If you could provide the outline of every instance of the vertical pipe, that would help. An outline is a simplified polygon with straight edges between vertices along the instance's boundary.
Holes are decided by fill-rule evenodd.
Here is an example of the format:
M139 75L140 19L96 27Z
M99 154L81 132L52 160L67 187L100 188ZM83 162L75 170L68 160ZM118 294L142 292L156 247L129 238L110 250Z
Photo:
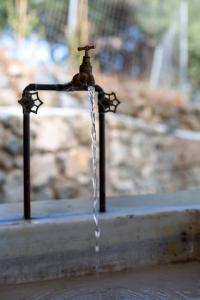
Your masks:
M30 114L26 112L23 115L23 160L24 166L23 164L24 174L24 219L28 220L29 219L31 218L30 191Z
M99 195L100 199L99 208L100 213L106 212L106 181L105 155L105 114L103 110L99 104Z

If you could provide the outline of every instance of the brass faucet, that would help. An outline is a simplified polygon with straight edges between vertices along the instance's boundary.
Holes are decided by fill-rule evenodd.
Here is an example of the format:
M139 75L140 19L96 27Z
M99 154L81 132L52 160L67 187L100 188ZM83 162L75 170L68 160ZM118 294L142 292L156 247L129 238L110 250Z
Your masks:
M92 67L90 61L90 57L88 53L90 49L95 49L95 46L91 45L93 46L86 45L88 46L78 48L78 51L85 51L85 55L83 57L82 63L79 68L79 73L74 76L72 80L72 84L76 87L80 87L85 86L83 87L89 86L93 86L95 85L95 81L92 72Z

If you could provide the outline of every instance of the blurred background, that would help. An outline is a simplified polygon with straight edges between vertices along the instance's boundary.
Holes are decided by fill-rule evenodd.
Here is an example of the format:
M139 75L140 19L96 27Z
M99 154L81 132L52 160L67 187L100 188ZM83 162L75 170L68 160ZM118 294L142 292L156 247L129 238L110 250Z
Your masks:
M72 77L78 70L83 53L77 52L77 47L87 44L96 44L96 49L91 51L93 70L96 82L102 86L106 92L115 91L122 102L116 115L107 114L107 194L111 195L172 192L179 190L196 188L200 186L200 160L199 156L200 142L200 44L199 34L200 30L199 14L200 4L199 0L109 0L0 0L0 186L0 203L22 201L22 112L17 102L25 86L32 82L41 83L63 83L71 81ZM44 104L37 116L32 116L31 130L32 144L32 200L42 200L78 197L91 195L90 115L89 115L87 94L79 92L70 93L39 92Z

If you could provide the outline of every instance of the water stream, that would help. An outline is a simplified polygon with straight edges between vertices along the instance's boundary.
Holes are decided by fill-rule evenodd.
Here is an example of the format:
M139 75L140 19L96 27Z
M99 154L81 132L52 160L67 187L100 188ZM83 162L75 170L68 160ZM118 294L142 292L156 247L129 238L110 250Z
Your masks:
M97 165L97 148L96 131L96 127L95 120L96 122L95 113L95 89L93 86L89 86L88 88L89 106L91 118L91 136L92 164L92 175L93 195L93 216L95 227L95 242L96 262L96 271L98 271L99 265L99 256L98 254L100 249L99 248L100 229L99 224L98 200L98 186Z
M95 261L95 265L96 277L97 285L99 285L99 275L100 259L99 254L100 248L99 244L100 234L99 217L98 194L98 186L97 163L97 148L96 129L95 106L95 88L91 86L88 87L89 107L91 118L91 139L92 161L92 174L93 196L93 216L95 228L95 255L96 253ZM74 299L78 300L79 299L103 300L125 299L127 300L132 299L132 294L129 294L129 291L125 289L103 289L99 287L97 289L93 289L79 290L76 295L72 290L72 294L67 294L67 299ZM58 298L61 299L63 298Z

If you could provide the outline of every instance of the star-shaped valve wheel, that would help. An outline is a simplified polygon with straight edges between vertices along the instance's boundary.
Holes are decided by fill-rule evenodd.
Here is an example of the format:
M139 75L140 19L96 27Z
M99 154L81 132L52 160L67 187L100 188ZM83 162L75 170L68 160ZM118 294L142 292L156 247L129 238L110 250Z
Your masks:
M17 102L21 104L24 113L29 113L31 112L37 114L39 108L43 103L39 97L38 92L34 92L26 91L22 96L22 98Z
M120 104L120 102L117 98L115 93L113 92L111 93L104 93L104 95L99 101L100 104L103 108L105 112L113 112L115 113L119 104Z

